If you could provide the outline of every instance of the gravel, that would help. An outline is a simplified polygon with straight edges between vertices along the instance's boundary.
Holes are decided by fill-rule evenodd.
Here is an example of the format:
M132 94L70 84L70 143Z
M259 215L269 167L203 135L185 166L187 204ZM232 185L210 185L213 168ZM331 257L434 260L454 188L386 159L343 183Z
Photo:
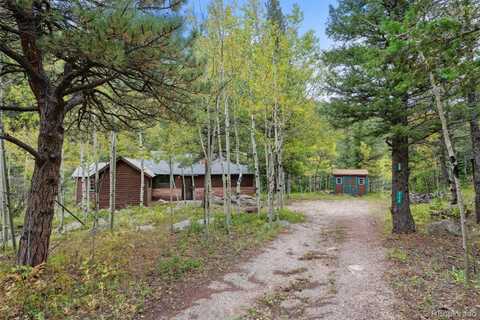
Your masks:
M385 253L382 243L379 229L372 214L377 208L366 201L358 200L348 201L312 201L295 203L291 209L303 212L307 215L307 222L300 224L294 224L260 253L245 263L239 266L238 271L227 274L221 279L216 279L206 288L198 288L198 291L213 292L194 301L192 305L173 317L173 319L196 319L200 320L227 319L240 319L247 314L249 309L258 307L260 298L279 291L297 281L309 284L302 288L293 289L293 294L279 305L283 319L371 320L396 319L393 310L393 294L382 278L385 267L384 259ZM294 270L302 270L301 275Z

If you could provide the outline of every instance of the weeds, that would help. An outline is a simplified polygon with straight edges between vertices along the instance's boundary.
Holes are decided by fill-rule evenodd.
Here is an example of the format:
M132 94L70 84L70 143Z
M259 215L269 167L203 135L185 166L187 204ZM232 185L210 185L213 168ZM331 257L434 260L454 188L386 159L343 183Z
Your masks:
M14 254L0 263L0 302L0 319L131 319L133 315L143 309L146 300L156 289L149 284L160 278L163 286L168 285L174 286L178 280L218 270L219 266L226 267L230 260L232 264L244 250L254 247L276 236L282 228L276 224L269 226L266 215L244 214L234 214L230 235L225 230L223 213L214 214L214 222L210 225L208 241L203 234L204 226L195 222L201 217L201 208L182 206L176 209L175 222L188 218L194 221L188 229L171 235L169 226L170 222L166 205L157 205L147 208L128 208L117 212L115 233L99 230L96 236L95 257L92 256L90 228L84 228L52 237L52 246L56 248L50 256L48 263L34 268L13 266ZM302 214L285 211L280 216L291 222L304 220ZM137 231L138 225L153 225L153 230ZM105 212L100 212L100 218L108 217Z
M407 261L408 257L407 252L401 249L397 248L393 248L391 249L390 249L387 255L390 260L398 261L404 263Z

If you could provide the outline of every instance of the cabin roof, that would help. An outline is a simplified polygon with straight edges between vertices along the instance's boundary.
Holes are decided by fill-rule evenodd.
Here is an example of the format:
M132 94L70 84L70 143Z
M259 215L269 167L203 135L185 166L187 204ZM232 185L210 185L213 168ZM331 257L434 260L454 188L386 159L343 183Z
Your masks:
M165 160L153 161L155 160L144 160L144 170L145 174L151 177L159 175L166 175L170 174L169 162ZM203 161L196 162L192 166L187 165L183 167L181 163L173 161L173 175L184 175L188 176L197 175L205 175L205 166ZM252 172L247 165L239 164L238 166L234 163L230 162L230 170L231 174L252 174ZM211 169L211 174L223 174L222 166L222 162L219 158L212 162ZM119 158L131 166L140 171L141 169L141 160L132 158L122 157ZM77 167L71 176L74 178L78 178L82 177L82 167ZM87 175L93 176L95 173L95 164L91 164L86 170ZM99 171L101 171L108 167L109 163L105 162L101 162L99 165ZM228 162L223 159L223 164L225 168L225 173Z
M336 176L367 176L368 174L368 170L364 169L334 169L333 171L333 175Z

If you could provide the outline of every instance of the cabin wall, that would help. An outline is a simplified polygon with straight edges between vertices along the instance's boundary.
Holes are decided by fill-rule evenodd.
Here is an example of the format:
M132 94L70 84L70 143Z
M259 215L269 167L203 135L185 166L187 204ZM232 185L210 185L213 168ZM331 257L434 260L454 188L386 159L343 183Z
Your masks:
M117 162L116 181L116 185L115 206L117 210L129 206L136 206L140 205L140 193L141 177L140 172L122 161ZM109 196L110 192L110 170L107 168L99 174L99 205L100 209L107 209L110 205L110 200ZM151 178L145 175L144 182L144 205L149 207L152 197ZM77 205L81 204L82 193L81 182L81 178L77 178L76 189L76 201ZM95 201L95 194L92 190L90 193L91 206L94 207ZM94 176L90 180L93 185L94 182Z
M368 190L368 176L358 176L360 175L352 176L343 176L337 175L333 177L333 182L335 185L334 189L336 194L341 194L345 193L355 195L359 195L359 196L367 194ZM362 185L359 184L359 178L365 178L365 183ZM338 184L336 183L337 177L342 177L342 183Z
M254 176L250 174L242 176L241 189L241 194L255 195ZM195 190L195 200L202 200L204 196L204 187L205 179L204 175L194 176ZM164 187L162 188L156 188L152 189L152 201L164 200L169 201L170 199L170 191L169 187ZM212 191L215 196L223 197L223 188L222 175L212 175ZM173 189L173 198L175 202L178 199L183 201L183 181L181 176L174 176L176 188ZM236 186L238 179L238 175L232 175L232 193L236 193ZM191 176L186 176L185 178L187 187L191 180Z

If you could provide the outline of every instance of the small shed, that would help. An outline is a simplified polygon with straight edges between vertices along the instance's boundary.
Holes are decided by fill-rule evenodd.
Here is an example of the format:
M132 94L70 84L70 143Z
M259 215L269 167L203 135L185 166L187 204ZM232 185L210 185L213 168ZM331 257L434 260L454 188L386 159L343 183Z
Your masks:
M335 194L347 194L355 196L359 196L367 194L368 190L368 170L364 169L334 169L332 174L333 176L333 182Z

